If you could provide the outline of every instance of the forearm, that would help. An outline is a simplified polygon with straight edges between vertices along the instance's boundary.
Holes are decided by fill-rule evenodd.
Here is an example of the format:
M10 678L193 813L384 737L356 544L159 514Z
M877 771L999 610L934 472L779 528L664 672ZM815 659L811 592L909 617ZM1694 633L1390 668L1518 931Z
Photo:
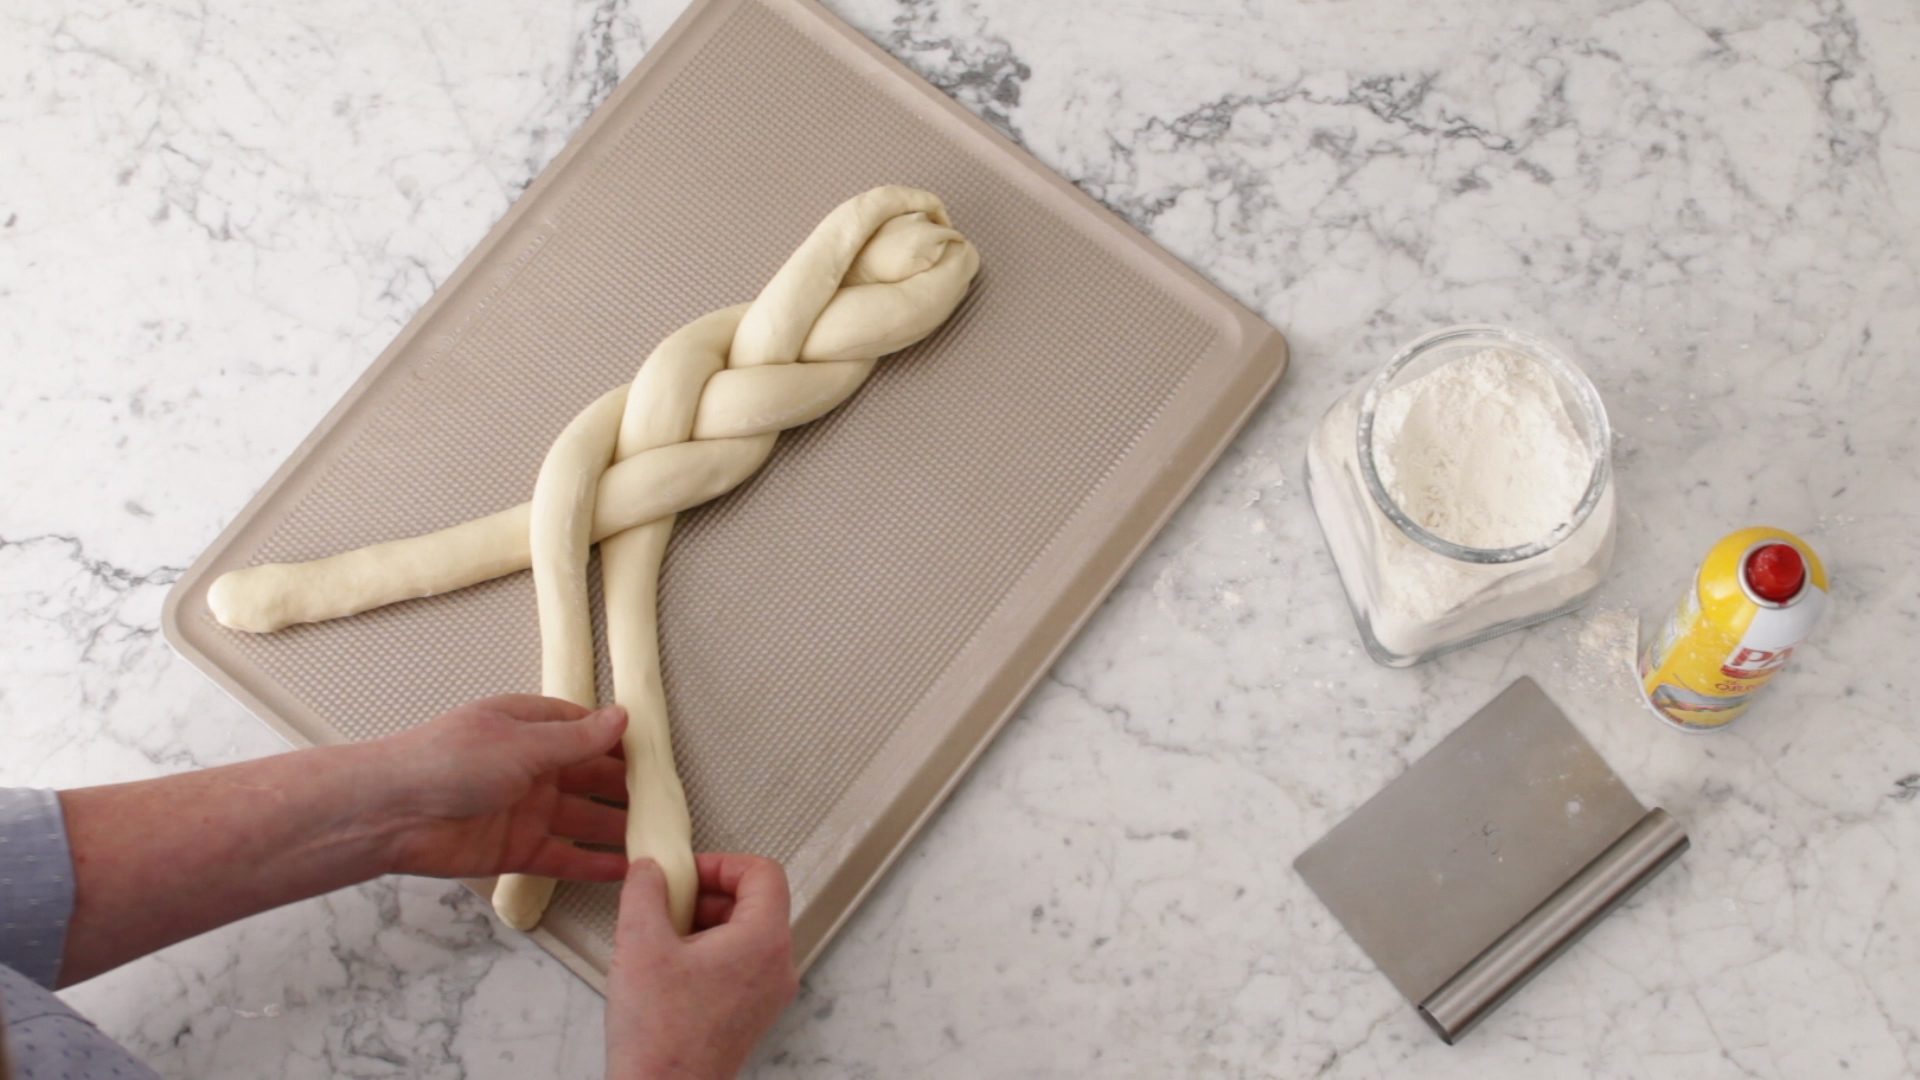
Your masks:
M363 746L315 749L161 779L62 792L60 796L74 862L75 902L61 969L61 985L79 982L160 948L252 914L369 879L388 870L386 815L379 804L391 785L379 779L379 759Z

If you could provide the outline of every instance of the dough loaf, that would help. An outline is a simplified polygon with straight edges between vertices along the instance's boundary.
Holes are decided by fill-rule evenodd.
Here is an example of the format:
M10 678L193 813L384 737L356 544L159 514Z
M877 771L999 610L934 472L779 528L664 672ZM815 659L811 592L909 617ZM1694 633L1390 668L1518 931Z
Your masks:
M627 854L658 860L668 879L673 920L683 933L690 929L697 886L686 801L674 763L659 661L655 611L658 577L676 513L726 493L759 469L780 431L817 419L850 397L872 372L876 359L922 340L953 314L978 270L978 253L953 227L939 198L919 189L891 186L867 191L834 208L781 267L754 301L697 318L661 342L630 384L610 391L581 411L557 437L540 469L531 502L430 534L378 544L307 563L262 565L224 574L209 590L209 606L223 626L257 633L344 616L403 600L434 595L532 567L539 609L543 693L590 706L595 703L594 657L586 572L590 544L599 541L615 698L632 716L624 741L630 799ZM503 920L523 930L537 924L554 888L550 880L507 874L496 885L494 903Z

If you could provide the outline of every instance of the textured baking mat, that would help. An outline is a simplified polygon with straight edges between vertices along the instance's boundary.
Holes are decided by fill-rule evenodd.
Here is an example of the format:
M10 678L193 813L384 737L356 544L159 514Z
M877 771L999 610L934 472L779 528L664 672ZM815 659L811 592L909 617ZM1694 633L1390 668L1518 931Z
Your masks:
M1281 336L809 0L711 0L693 5L170 593L163 626L174 647L291 740L303 744L373 739L479 695L539 686L531 580L524 573L452 594L260 637L223 630L206 611L205 589L223 571L259 562L304 559L455 523L526 499L549 440L590 399L627 379L658 339L696 315L749 298L829 208L876 183L914 184L941 194L984 260L975 291L948 325L923 344L887 360L845 408L785 436L767 467L736 493L681 517L661 584L662 659L698 848L753 851L785 861L793 881L797 954L810 963L1277 379L1287 359ZM597 986L608 962L616 894L611 887L562 886L537 938Z

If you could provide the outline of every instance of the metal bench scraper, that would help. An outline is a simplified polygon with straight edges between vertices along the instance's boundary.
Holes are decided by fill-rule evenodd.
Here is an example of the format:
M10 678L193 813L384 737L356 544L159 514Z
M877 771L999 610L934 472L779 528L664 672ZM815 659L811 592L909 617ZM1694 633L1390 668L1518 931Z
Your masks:
M1294 866L1348 932L1445 1042L1453 1043L1688 847L1685 830L1662 809L1646 810L1533 680L1522 677L1300 856Z

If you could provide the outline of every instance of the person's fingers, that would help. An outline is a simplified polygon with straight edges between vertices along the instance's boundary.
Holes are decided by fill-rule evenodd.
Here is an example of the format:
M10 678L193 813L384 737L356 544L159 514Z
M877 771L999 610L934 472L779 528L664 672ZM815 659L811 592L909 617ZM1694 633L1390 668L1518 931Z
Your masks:
M503 694L476 701L473 705L490 708L522 722L537 723L580 720L593 710L563 699L531 694Z
M730 919L734 904L733 897L719 893L703 893L697 898L694 919L694 929L703 930L726 924Z
M613 745L617 744L627 724L627 713L622 706L610 705L580 719L562 722L531 724L525 727L520 736L527 740L536 767L542 772L554 771L604 756Z
M702 892L717 892L734 898L728 922L756 926L786 925L789 919L790 907L789 887L784 870L778 862L758 856L740 853L708 854L696 856Z
M619 803L627 802L626 771L624 763L609 754L561 769L558 778L558 786L562 792L604 799Z
M720 876L727 857L725 853L705 852L695 853L696 870L701 892L720 892Z
M749 862L761 857L741 853L719 852L702 852L695 855L696 867L700 890L704 892L719 892L730 896L734 894Z
M626 860L623 854L590 850L551 835L543 840L525 866L515 871L554 879L595 882L621 881L626 871Z
M695 855L696 868L701 890L705 892L720 892L734 896L740 889L742 880L755 864L770 864L777 869L780 864L761 856L738 852L700 852Z
M549 830L555 835L580 842L620 847L624 842L627 820L627 811L607 806L578 795L561 795L550 819Z
M621 893L615 933L616 954L653 951L680 941L670 915L667 882L663 871L652 859L642 858L633 861L627 868Z
M728 923L786 931L790 924L790 899L789 884L783 867L773 860L749 856L747 863L733 890L735 901Z

